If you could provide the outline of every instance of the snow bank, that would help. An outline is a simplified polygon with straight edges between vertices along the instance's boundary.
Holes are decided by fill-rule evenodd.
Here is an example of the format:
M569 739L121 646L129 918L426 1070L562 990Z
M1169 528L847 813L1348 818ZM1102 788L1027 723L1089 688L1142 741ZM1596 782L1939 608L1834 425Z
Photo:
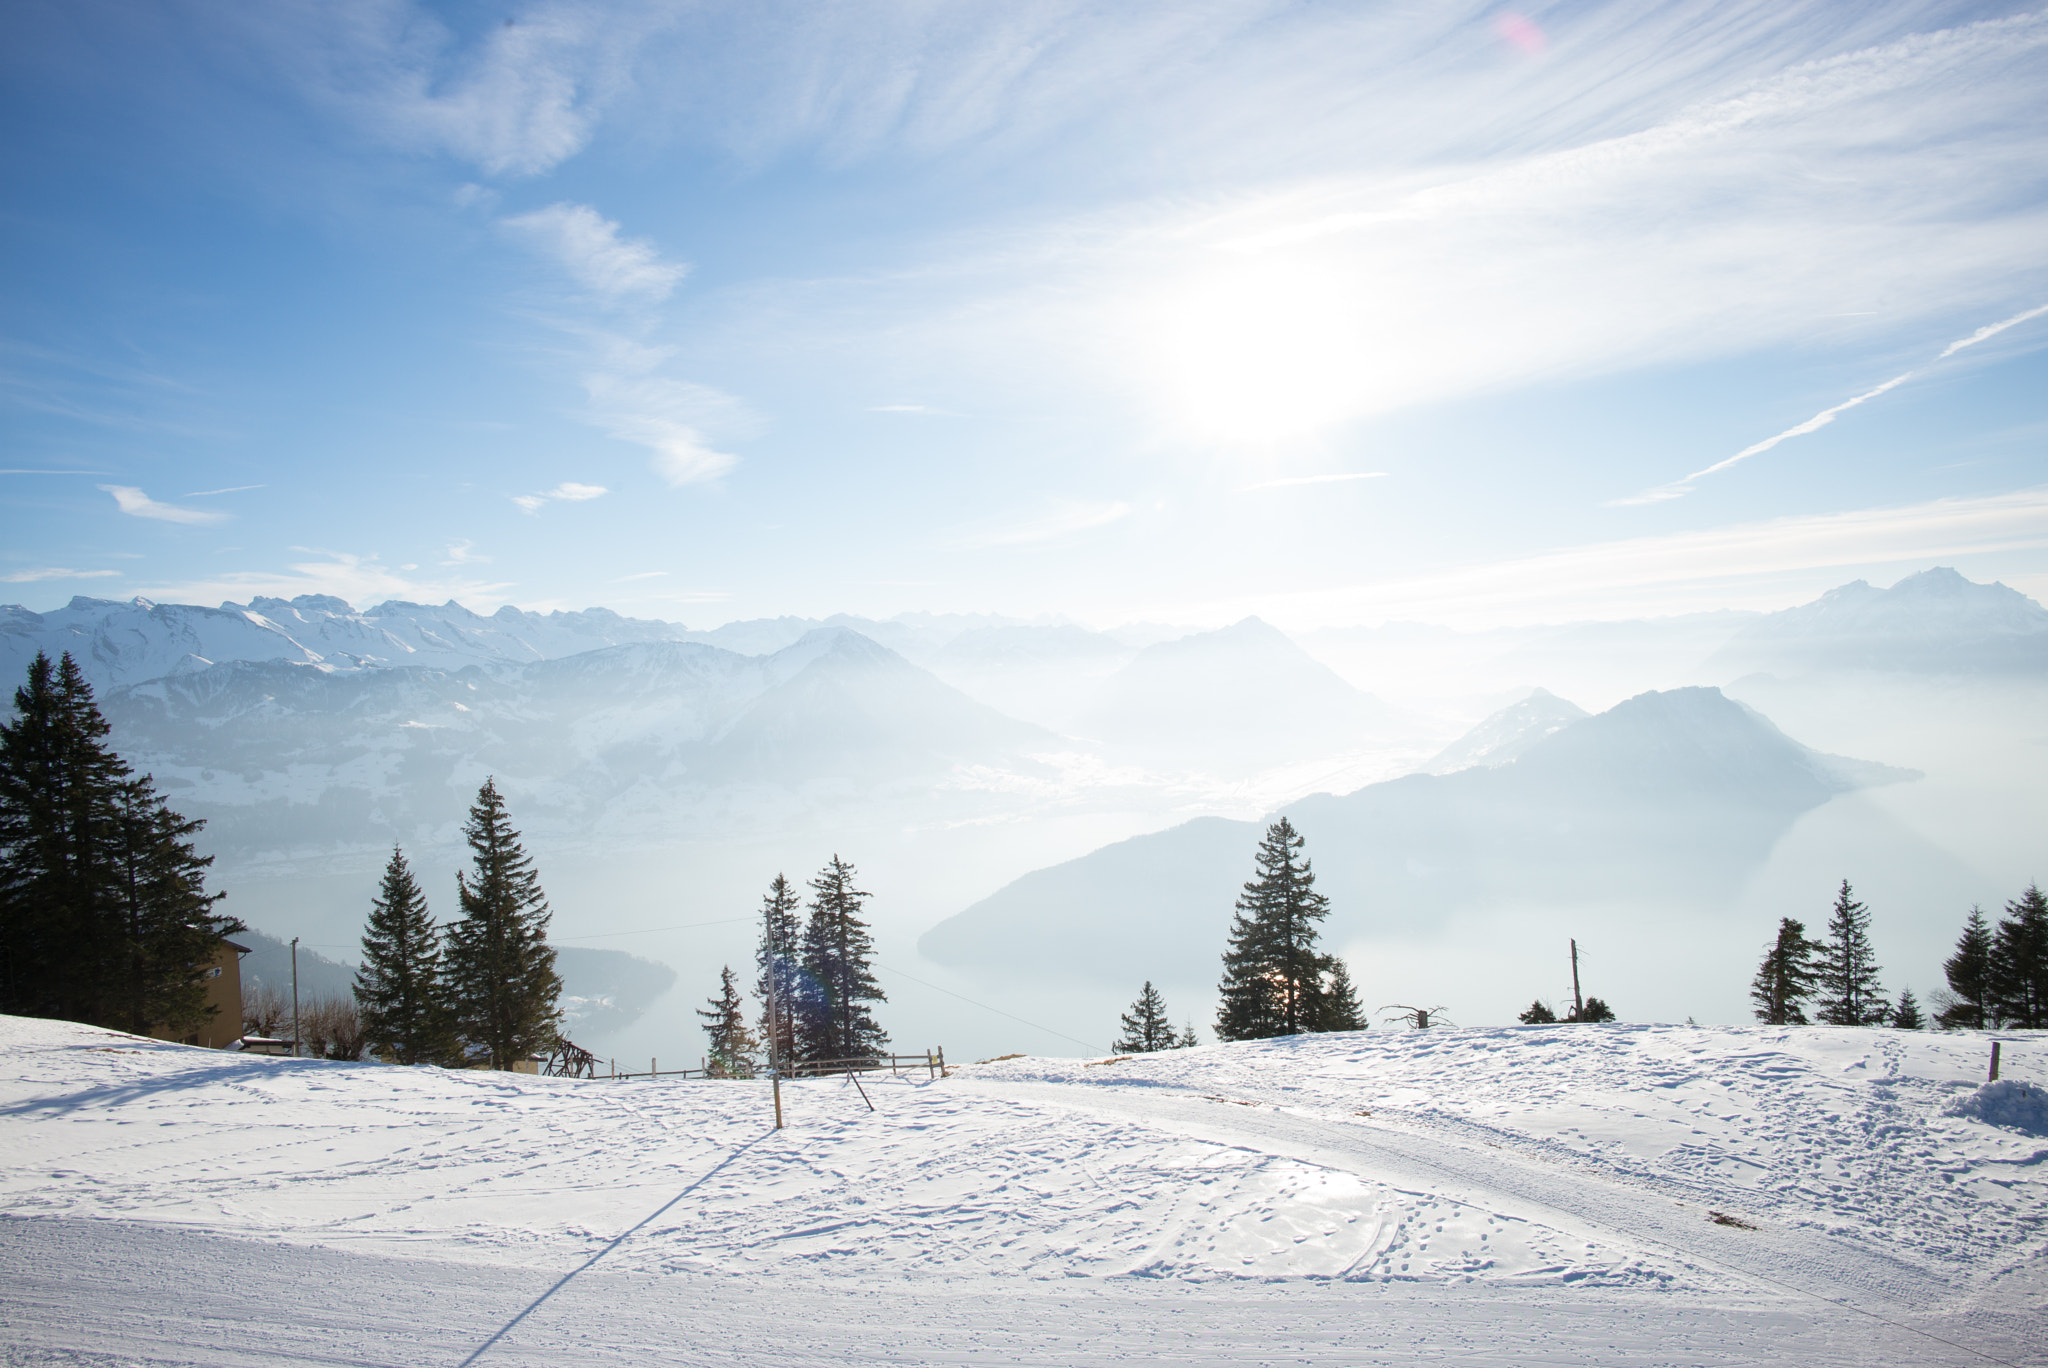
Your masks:
M2010 1128L2034 1136L2048 1136L2048 1089L2019 1080L2001 1079L1981 1086L1973 1092L1953 1100L1944 1110L1947 1115L1970 1118L1992 1125Z

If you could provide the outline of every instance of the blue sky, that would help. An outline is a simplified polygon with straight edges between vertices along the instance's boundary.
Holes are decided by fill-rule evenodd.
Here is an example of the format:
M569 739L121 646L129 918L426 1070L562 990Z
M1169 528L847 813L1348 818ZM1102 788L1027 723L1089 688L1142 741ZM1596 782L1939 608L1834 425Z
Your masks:
M1860 574L1883 582L1934 562L2048 593L2048 312L2048 15L2016 5L1276 3L1078 4L117 4L23 0L0 56L0 417L1 597L46 610L77 594L204 602L293 593L617 610L705 625L739 616L928 610L1213 623L1256 611L1290 627L1414 618L1468 624L1785 605Z

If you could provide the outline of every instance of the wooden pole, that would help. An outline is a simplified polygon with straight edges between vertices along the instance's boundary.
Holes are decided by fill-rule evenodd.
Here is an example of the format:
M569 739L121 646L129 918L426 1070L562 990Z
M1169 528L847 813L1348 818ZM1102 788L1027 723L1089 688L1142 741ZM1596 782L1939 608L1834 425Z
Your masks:
M1578 961L1575 937L1570 941L1572 973L1574 988L1574 1021L1583 1020L1584 1014L1584 1007L1581 995Z
M300 1052L300 1039L301 1035L296 957L296 950L300 937L294 937L291 943L291 958L293 1021L292 1057L297 1058Z
M1995 1040L1992 1044L1988 1081L1993 1082L1998 1081L2000 1070L2000 1059L2001 1043Z

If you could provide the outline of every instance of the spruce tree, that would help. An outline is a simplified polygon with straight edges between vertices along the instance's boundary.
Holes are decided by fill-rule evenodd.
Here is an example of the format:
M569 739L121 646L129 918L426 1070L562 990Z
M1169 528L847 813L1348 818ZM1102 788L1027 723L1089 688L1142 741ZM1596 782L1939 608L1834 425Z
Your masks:
M1170 1023L1163 997L1148 979L1129 1010L1120 1016L1123 1036L1111 1044L1112 1052L1118 1054L1150 1053L1179 1047L1179 1037Z
M442 980L442 937L433 920L425 897L399 847L394 846L362 937L362 959L352 985L365 1044L404 1066L452 1061L456 1048Z
M196 854L190 840L205 824L172 813L155 793L149 776L120 783L115 796L114 849L123 960L109 1016L137 1035L160 1029L175 1038L206 1024L216 1009L209 1008L203 971L215 957L221 937L243 926L212 911L225 894L205 892L204 876L214 857Z
M1844 879L1830 915L1826 940L1820 945L1816 958L1816 1019L1828 1025L1882 1025L1889 1014L1889 1005L1879 981L1879 971L1868 935L1868 913L1865 905L1853 899L1850 884Z
M213 910L221 895L204 892L204 871L212 860L195 854L189 840L203 825L169 811L146 777L136 778L107 744L109 729L76 662L68 653L55 663L39 652L14 698L16 717L0 726L0 1012L75 1020L139 1033L164 1028L179 1034L206 1021L204 978L222 937L245 928Z
M1179 1038L1172 1048L1178 1049L1197 1048L1201 1042L1191 1019L1184 1024L1184 1029Z
M1316 951L1317 924L1328 912L1328 899L1315 891L1310 860L1296 857L1306 841L1285 817L1269 827L1256 855L1257 878L1245 884L1229 931L1216 1032L1224 1040L1258 1039L1318 1030L1323 1017L1323 974L1327 960Z
M1568 1017L1571 1021L1585 1023L1603 1023L1616 1021L1617 1017L1612 1008L1599 997L1588 995L1584 1001L1583 1008L1575 1011Z
M706 1008L697 1011L709 1040L708 1067L714 1076L726 1078L750 1078L754 1075L758 1042L746 1024L744 1000L738 989L734 972L729 965L722 968L719 995L709 1000Z
M1324 959L1325 971L1321 991L1320 1017L1314 1029L1321 1032L1358 1031L1368 1029L1370 1024L1349 973L1347 963L1340 957L1331 956Z
M1912 990L1908 987L1902 990L1896 1004L1890 1010L1888 1024L1898 1030L1918 1031L1925 1028L1926 1020Z
M800 964L802 924L798 914L801 903L797 893L780 872L771 882L761 907L761 931L755 954L757 973L755 990L761 1001L760 1038L771 1067L801 1058L797 1045L797 1022L806 1002L806 986Z
M2037 885L2030 885L2020 897L2008 903L1993 940L1989 972L1989 996L2002 1026L2017 1029L2048 1029L2048 902Z
M1535 999L1530 1007L1519 1014L1518 1021L1524 1024L1557 1024L1558 1017L1550 1005L1540 999Z
M1955 953L1942 964L1948 992L1933 995L1938 1007L1935 1023L1943 1029L1986 1029L1995 1025L1995 1010L1992 1004L1991 970L1993 950L1993 934L1980 907L1973 906L1957 943Z
M1807 1025L1803 1004L1816 989L1816 972L1813 962L1818 946L1806 937L1804 924L1796 919L1782 918L1776 938L1767 951L1752 984L1750 995L1755 1005L1755 1020L1772 1025Z
M810 981L804 1010L799 1012L796 1028L802 1058L811 1061L862 1058L878 1054L887 1046L888 1037L875 1021L868 1004L887 1000L872 971L872 936L860 915L870 894L855 887L856 870L835 856L809 885L815 891L802 937L803 971Z
M509 1071L520 1058L552 1046L556 1038L557 1004L562 987L546 932L552 916L530 857L525 852L493 779L485 780L463 830L474 859L470 875L457 874L462 919L448 930L444 972L456 1025L466 1044L484 1053L491 1068Z

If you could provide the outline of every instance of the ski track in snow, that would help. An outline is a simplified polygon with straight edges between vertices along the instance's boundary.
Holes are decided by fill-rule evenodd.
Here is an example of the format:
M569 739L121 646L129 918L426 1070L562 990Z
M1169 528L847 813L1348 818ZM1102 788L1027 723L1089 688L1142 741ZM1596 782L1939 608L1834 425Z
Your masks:
M985 1287L1351 1287L1427 1296L1618 1297L1805 1300L1906 1318L1995 1307L1999 1323L2048 1328L2048 1137L1945 1112L1981 1080L1986 1039L1866 1030L1601 1026L1361 1033L1213 1047L1108 1062L1028 1058L955 1068L951 1079L869 1078L874 1113L842 1079L786 1085L789 1129L771 1131L765 1084L578 1080L224 1055L62 1023L0 1018L0 1250L66 1242L50 1232L161 1229L194 1239L325 1249L364 1257L498 1267L506 1277L562 1276L600 1257L603 1277L737 1286L767 1276L787 1287ZM2048 1038L2006 1033L2007 1077L2048 1074Z

